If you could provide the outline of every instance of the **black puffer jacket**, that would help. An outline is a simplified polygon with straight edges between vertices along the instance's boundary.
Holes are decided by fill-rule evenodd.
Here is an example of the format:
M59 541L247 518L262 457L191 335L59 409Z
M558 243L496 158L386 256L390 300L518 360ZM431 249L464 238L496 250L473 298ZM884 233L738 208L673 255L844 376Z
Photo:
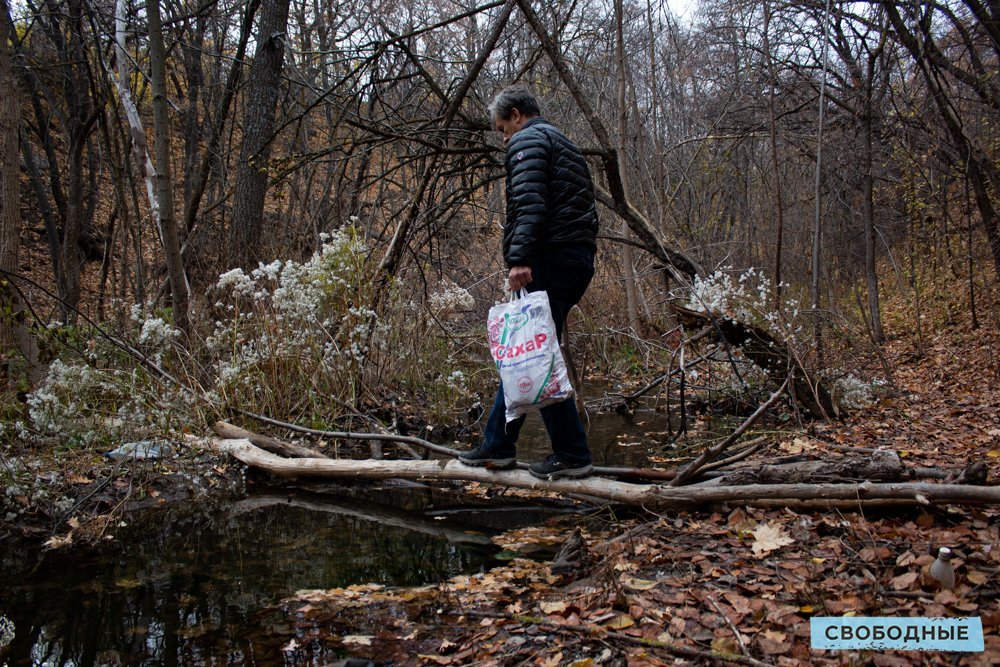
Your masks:
M527 121L523 128L511 137L506 150L506 222L504 230L503 249L507 266L531 266L539 256L559 246L578 245L595 248L598 225L593 184L587 163L577 147L561 132L540 116Z

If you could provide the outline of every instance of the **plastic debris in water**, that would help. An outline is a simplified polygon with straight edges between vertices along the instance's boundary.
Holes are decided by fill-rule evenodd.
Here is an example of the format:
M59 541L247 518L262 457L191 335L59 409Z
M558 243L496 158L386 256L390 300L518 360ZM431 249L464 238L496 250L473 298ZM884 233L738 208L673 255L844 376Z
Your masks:
M167 443L150 440L125 443L113 450L104 453L105 456L112 459L159 459L168 456L172 453L172 448Z

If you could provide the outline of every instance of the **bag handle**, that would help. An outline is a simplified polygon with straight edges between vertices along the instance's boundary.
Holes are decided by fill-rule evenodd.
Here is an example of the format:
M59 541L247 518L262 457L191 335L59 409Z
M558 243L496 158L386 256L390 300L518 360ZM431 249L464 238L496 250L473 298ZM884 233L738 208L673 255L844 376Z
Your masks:
M520 288L522 289L516 291L512 290L510 292L510 302L512 303L518 300L523 299L527 297L529 293L524 288Z

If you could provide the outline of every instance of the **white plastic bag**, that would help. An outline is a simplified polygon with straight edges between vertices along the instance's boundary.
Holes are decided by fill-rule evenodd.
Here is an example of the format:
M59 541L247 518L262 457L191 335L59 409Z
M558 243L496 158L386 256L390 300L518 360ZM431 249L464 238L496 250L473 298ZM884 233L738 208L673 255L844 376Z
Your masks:
M512 421L529 410L567 399L574 395L560 348L547 294L544 290L528 293L524 289L508 303L497 305L490 309L487 326L490 350L501 377L506 405L506 421Z

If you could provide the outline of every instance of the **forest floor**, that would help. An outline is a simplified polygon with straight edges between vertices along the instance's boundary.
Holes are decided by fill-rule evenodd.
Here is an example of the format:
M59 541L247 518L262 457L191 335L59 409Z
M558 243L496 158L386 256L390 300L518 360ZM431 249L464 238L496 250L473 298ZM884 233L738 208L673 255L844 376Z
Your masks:
M288 621L286 657L333 652L395 664L644 665L727 662L747 664L1000 664L1000 511L996 508L940 507L810 511L741 508L735 505L697 512L646 513L623 521L604 513L586 520L559 518L546 525L509 531L494 540L514 558L483 573L457 576L438 585L392 589L373 584L323 591L302 591L277 605ZM813 424L778 441L748 464L787 454L805 453L832 460L849 448L890 448L909 465L955 469L971 462L987 462L993 484L1000 453L1000 335L990 325L972 329L967 315L944 310L920 332L907 324L913 314L901 306L883 351L885 366L894 372L884 398L842 421ZM122 463L84 452L24 453L22 464L62 500L60 512L35 513L39 497L12 495L25 511L1 524L0 540L17 535L45 539L48 549L112 538L123 508L138 509L200 495L239 492L243 485L241 464L193 447L163 461ZM810 648L810 617L842 616L981 617L987 652L961 655L914 651L817 651ZM957 584L954 590L939 590L927 571L938 546L953 548ZM578 530L580 547L559 565L537 558L566 544ZM486 487L475 484L466 491L483 499Z
M369 585L323 591L303 591L280 604L294 629L285 650L290 658L307 647L335 647L357 657L403 664L647 665L726 662L789 665L842 664L1000 664L1000 510L948 507L921 509L896 508L795 512L785 509L718 508L709 512L650 513L628 521L563 522L507 532L494 540L509 552L531 552L540 544L558 549L577 528L583 541L570 568L531 558L518 558L480 574L455 577L439 585L398 589ZM915 331L891 339L884 348L885 362L895 372L887 398L843 421L820 424L779 442L758 461L784 453L805 452L832 459L848 448L892 448L907 464L951 469L976 461L986 462L996 483L995 462L1000 455L1000 341L989 327L974 328L949 314L918 337ZM930 617L981 617L985 636L986 653L954 654L920 651L826 651L810 649L811 616ZM957 586L943 591L927 571L939 546L953 548Z

